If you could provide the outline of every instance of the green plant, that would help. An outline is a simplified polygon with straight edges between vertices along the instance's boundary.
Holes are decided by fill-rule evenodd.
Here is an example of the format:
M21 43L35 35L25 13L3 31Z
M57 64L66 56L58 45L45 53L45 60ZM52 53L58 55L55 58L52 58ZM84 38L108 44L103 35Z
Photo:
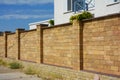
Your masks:
M11 62L9 65L11 69L19 69L23 68L23 65L21 63L17 62Z
M76 18L78 21L84 20L85 19L89 19L93 17L93 15L89 12L84 11L82 14L78 14Z
M54 24L54 20L49 20L49 23L52 27Z
M8 62L6 62L1 59L0 60L0 65L5 66L9 65L6 63Z
M73 20L75 20L76 19L76 15L70 17L70 21L72 24Z
M73 20L77 20L80 21L85 19L89 19L93 17L93 15L89 12L85 11L80 14L74 15L70 17L70 22L73 22Z
M25 74L32 75L38 74L38 71L33 67L29 67L24 70Z

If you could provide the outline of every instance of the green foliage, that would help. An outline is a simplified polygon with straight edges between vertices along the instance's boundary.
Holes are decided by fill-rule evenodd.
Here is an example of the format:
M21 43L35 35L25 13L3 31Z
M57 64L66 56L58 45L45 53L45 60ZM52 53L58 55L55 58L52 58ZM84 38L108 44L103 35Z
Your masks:
M80 21L85 19L89 19L93 17L93 15L89 12L85 11L80 14L75 15L70 17L70 22L73 22L73 20L76 20Z
M89 12L84 11L82 14L78 14L76 18L78 21L84 20L85 19L89 19L93 17L93 15Z
M75 15L70 17L70 22L72 23L74 19L75 21L76 17Z
M23 68L23 65L18 62L11 62L9 65L11 69L19 69Z
M5 66L9 65L6 63L8 62L6 62L1 59L0 60L0 65Z
M49 20L49 23L52 27L54 24L54 20Z

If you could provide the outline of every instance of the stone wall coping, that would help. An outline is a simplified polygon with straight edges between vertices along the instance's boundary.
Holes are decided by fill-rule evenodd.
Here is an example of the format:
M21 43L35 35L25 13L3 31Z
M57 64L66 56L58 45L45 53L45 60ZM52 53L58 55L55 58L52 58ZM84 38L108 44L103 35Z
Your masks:
M11 33L11 31L6 31L3 33Z
M66 24L61 24L49 27L44 27L41 29L49 29L58 27L62 27L72 25L72 23L64 23Z
M3 32L0 31L0 36L3 36Z
M38 24L37 27L39 25L45 27L43 26L48 26L48 24Z
M18 28L15 30L26 30L23 28Z
M34 31L36 31L36 29L31 29L33 30L26 30L22 32L19 33L22 33Z
M7 35L12 35L17 33L14 32L10 32L12 33L8 33Z

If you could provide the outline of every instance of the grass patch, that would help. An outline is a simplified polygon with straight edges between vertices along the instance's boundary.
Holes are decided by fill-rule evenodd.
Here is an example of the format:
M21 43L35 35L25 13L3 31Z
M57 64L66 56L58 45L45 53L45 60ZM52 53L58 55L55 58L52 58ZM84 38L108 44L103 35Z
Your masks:
M1 59L0 60L0 66L8 66L8 63L4 61Z
M63 76L60 74L59 73L46 71L35 67L35 66L30 65L28 68L26 65L26 67L22 65L22 63L15 61L10 62L6 62L1 59L0 60L0 66L3 65L8 65L6 66L12 69L18 69L23 70L21 71L28 75L37 75L37 77L42 78L44 80L63 80Z
M57 73L50 73L49 75L52 80L56 80L57 79L62 80L63 79L62 75L61 75Z
M22 69L23 67L23 65L21 63L17 62L11 62L9 65L10 68L13 69Z
M63 80L63 76L60 74L52 72L40 72L37 76L43 79L44 80Z
M38 71L33 67L29 67L24 70L25 74L32 75L38 74Z
M38 69L35 67L31 66L27 68L24 70L24 72L25 74L30 75L37 75L37 77L42 78L44 80L63 80L63 76L61 74L52 72L47 72L43 70Z

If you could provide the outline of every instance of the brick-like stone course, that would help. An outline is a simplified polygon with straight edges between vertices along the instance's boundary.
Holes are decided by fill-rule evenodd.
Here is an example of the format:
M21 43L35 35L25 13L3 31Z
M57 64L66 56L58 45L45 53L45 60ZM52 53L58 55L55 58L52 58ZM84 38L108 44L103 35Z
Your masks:
M39 57L39 52L38 48L40 45L38 42L38 38L36 30L32 31L24 32L20 33L20 59L22 60L34 62L38 62L37 61L40 56Z
M7 35L7 57L13 59L18 59L18 46L17 48L18 45L17 39L18 40L16 33L15 35L15 33L11 33Z
M43 63L48 64L50 64L60 66L72 68L79 70L80 70L80 62L79 58L80 60L79 52L80 46L79 48L80 44L79 42L80 40L80 34L79 36L80 30L79 23L75 21L73 25L69 24L70 25L65 25L61 27L61 25L56 27L51 28L43 29Z
M1 57L5 57L5 41L4 36L0 36L0 55Z
M86 22L84 22L83 39L83 46L84 52L83 51L84 56L83 54L84 59L83 57L84 65L84 69L86 70L90 70L99 72L115 74L120 75L120 59L119 61L120 57L120 48L119 50L120 46L120 29L119 31L120 23L120 18L115 16L111 17L113 18L106 18L98 20L95 20L91 21L93 20Z
M72 67L72 56L73 52L72 51L74 48L73 44L72 44L74 39L75 39L76 36L74 34L72 28L73 28L72 25L67 25L69 26L60 27L52 28L43 30L43 53L44 51L43 56L44 56L43 59L43 63L50 64L58 65L59 66Z

